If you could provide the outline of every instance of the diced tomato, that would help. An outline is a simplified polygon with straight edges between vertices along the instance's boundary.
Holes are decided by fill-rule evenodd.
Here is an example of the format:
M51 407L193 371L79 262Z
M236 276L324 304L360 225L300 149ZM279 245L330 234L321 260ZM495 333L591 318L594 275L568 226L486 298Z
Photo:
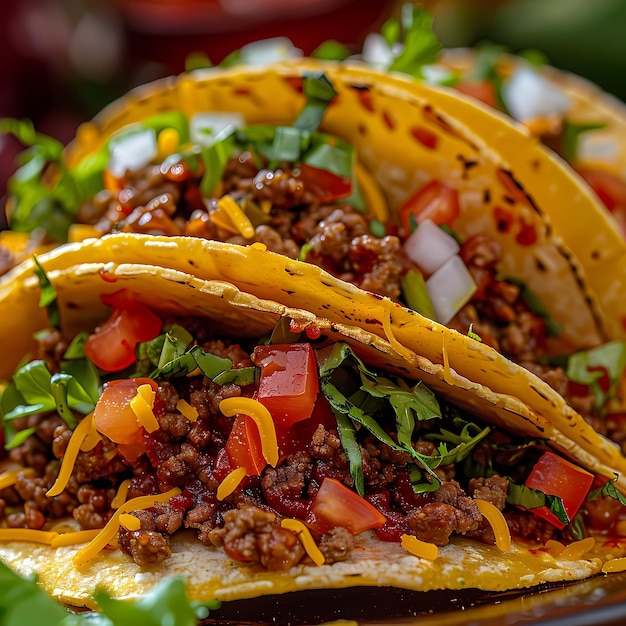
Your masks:
M488 105L493 108L497 107L495 88L492 82L486 79L484 80L477 80L461 82L455 85L456 90L464 94L472 97Z
M313 193L320 201L324 203L347 197L352 193L352 179L339 176L329 171L314 167L302 162L299 167L300 171L298 178L306 184L307 189Z
M86 356L99 368L106 372L112 372L119 371L129 366L136 361L135 348L138 343L154 339L160 333L162 324L159 317L142 304L128 302L115 307L109 319L100 326L88 338L84 346Z
M611 213L613 213L618 223L624 238L626 238L626 182L616 175L605 170L598 169L586 168L577 168L578 173L583 177L592 188Z
M155 389L157 384L150 379L143 378L112 381L105 384L103 391L94 409L93 416L97 431L104 435L117 444L120 451L128 461L133 462L146 451L142 435L143 429L140 425L135 414L130 405L132 398L136 396L139 385L144 384L149 384Z
M267 464L262 452L262 447L260 435L256 424L252 418L246 415L237 415L234 420L233 427L225 447L233 468L244 467L247 475L259 476Z
M437 180L433 180L420 189L412 196L404 202L400 209L399 214L405 237L409 236L411 232L411 215L418 223L428 218L439 225L446 225L451 227L459 215L458 191Z
M288 426L295 422L309 418L312 414L319 388L316 359L311 345L307 343L283 344L256 346L253 356L254 362L262 368L257 398L269 411L277 425Z
M565 510L570 520L575 516L585 499L594 479L594 475L563 458L551 451L546 451L540 458L533 468L525 483L528 487L541 491L546 494L556 496L562 499ZM531 510L534 514L548 521L561 530L565 525L546 506Z
M386 519L384 515L370 503L336 479L325 477L316 495L311 504L306 520L307 525L319 533L326 533L336 527L345 527L351 534L355 535L366 530L380 527L385 523Z
M290 454L303 450L310 443L314 433L320 424L324 426L327 430L337 428L337 423L330 406L323 394L319 392L311 417L307 419L298 421L288 426L276 425L276 432L280 456L284 457Z

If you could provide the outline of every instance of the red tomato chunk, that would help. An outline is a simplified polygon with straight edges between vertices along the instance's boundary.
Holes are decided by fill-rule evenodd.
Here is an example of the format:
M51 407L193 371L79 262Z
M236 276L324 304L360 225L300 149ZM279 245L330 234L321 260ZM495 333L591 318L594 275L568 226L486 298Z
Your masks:
M310 343L256 346L252 360L262 368L257 398L270 412L277 426L286 426L311 417L319 389L316 358Z

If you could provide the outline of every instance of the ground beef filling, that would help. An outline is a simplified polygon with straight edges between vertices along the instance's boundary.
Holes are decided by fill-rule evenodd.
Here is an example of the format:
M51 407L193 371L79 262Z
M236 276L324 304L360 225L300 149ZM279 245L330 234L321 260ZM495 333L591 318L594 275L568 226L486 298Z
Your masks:
M80 210L77 220L95 225L102 232L119 231L171 235L190 235L245 245L256 241L265 244L268 249L295 259L302 255L303 245L307 245L306 260L359 287L397 300L401 299L401 283L405 270L400 239L394 235L376 237L370 233L370 219L346 203L324 204L293 167L285 164L274 170L261 168L249 152L229 159L219 190L220 194L231 194L240 201L252 202L264 217L255 227L255 236L249 240L225 231L212 220L211 214L218 207L215 199L203 199L199 189L200 176L183 167L183 173L171 167L165 170L158 166L150 166L128 174L127 186L118 193L103 191ZM524 300L518 286L498 278L496 269L503 255L500 246L486 235L475 235L462 244L461 254L478 287L476 294L448 325L465 334L470 326L488 344L515 362L529 366L565 397L596 429L626 447L626 426L608 424L596 413L591 396L572 396L566 386L560 385L565 374L560 368L534 367L546 354L546 321L531 310Z
M119 529L119 546L143 567L168 559L171 553L170 537L181 530L192 531L206 546L221 546L232 558L245 563L255 563L269 570L285 570L308 558L296 534L280 526L283 517L305 518L310 504L325 477L332 477L351 487L353 482L337 430L322 422L299 442L299 451L286 455L275 468L267 467L259 477L248 476L231 495L219 502L215 490L230 470L224 448L234 421L219 412L220 400L234 396L253 396L252 386L241 387L233 383L221 386L200 375L160 382L154 408L160 429L143 435L147 452L130 464L107 437L89 452L79 452L68 486L60 496L49 498L45 495L55 480L72 432L59 417L27 417L15 422L17 428L36 427L36 434L11 451L4 451L0 463L6 468L24 467L15 486L0 491L0 512L7 527L41 529L53 525L55 520L71 516L84 528L102 528L114 513L110 505L122 480L130 478L128 498L161 493L178 486L180 494L152 508L132 513L141 522L138 530ZM443 484L433 493L415 493L409 479L410 457L367 435L360 443L365 481L365 498L387 516L385 525L376 531L382 540L399 541L402 534L408 533L438 545L446 545L453 534L467 534L486 541L493 541L470 494L474 493L503 509L508 481L497 478L481 481L464 488L456 479L452 465L436 470ZM185 319L184 326L195 333L205 351L231 359L237 368L252 365L248 349L225 341L202 338L209 331ZM329 533L313 535L328 563L346 559L355 546L355 539L345 528L336 528ZM193 423L175 409L181 397L195 408L199 416ZM418 438L415 445L419 452L429 454L435 451L434 443ZM52 338L41 337L41 349L48 355L61 353L51 345Z

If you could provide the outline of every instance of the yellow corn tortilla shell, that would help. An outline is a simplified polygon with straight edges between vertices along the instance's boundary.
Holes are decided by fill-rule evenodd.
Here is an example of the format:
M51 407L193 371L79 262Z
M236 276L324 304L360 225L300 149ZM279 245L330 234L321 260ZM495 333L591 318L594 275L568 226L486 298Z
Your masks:
M532 552L525 547L515 545L506 553L493 546L459 538L439 550L439 556L434 562L408 554L399 544L379 541L372 531L359 534L350 560L322 566L301 564L284 573L269 572L257 567L238 564L232 561L223 550L206 546L189 534L180 533L172 540L172 557L157 566L145 569L139 567L118 549L106 551L101 557L77 569L72 565L72 557L80 547L51 548L44 546L24 543L0 544L0 559L23 576L38 571L40 584L57 600L69 606L97 609L91 594L97 586L106 589L116 598L137 598L168 576L185 576L189 598L193 600L219 600L224 602L312 589L335 589L359 586L388 586L417 591L475 588L492 591L529 588L543 583L582 580L600 572L602 559L589 554L583 559L569 560L555 558L544 552Z
M304 60L271 67L199 70L137 88L104 109L93 121L82 125L66 154L71 168L96 151L111 134L156 113L178 110L189 116L201 111L239 111L249 123L293 123L304 104L304 97L294 85L305 71L325 72L339 94L322 122L321 130L342 137L354 146L359 159L380 185L393 215L404 199L434 177L459 190L461 213L453 228L463 240L486 229L507 251L500 268L502 274L525 281L563 328L556 350L595 346L606 339L625 338L626 300L620 296L626 286L626 245L614 223L596 197L565 164L537 142L526 129L454 91L419 83L403 75L386 75L360 65ZM499 232L492 212L495 206L506 207L514 216L514 226L506 232ZM438 137L436 149L425 148L413 135L416 128L424 129ZM523 225L533 228L538 238L534 244L521 246L515 241Z
M465 335L449 329L387 299L371 294L333 276L316 266L295 261L255 246L244 247L197 238L145 236L132 234L115 234L77 244L68 244L40 257L39 263L63 290L69 290L84 301L83 307L74 304L67 312L69 322L74 319L80 326L84 309L93 314L90 294L120 289L122 280L106 285L100 274L117 275L128 267L131 274L136 273L138 265L144 266L157 282L180 272L189 279L196 278L213 285L226 282L247 294L266 301L279 308L304 309L311 315L347 327L355 327L371 337L391 345L402 358L405 367L414 366L422 368L425 361L440 368L442 378L455 382L454 373L499 396L518 400L527 410L525 421L544 432L549 426L555 433L561 433L604 467L626 476L626 460L614 444L602 437L574 411L556 391L535 375L510 361L491 348ZM27 296L31 305L22 301L25 280L31 290L35 288L34 263L30 260L17 267L0 282L0 315L5 302L16 310L33 309L34 295ZM4 378L10 376L25 347L33 344L32 333L38 327L24 323L27 316L16 318L7 313L8 324L4 344L7 348L0 373ZM156 284L147 296L151 304L157 302L162 293ZM32 310L32 319L43 316L44 312ZM90 286L81 290L81 281L88 281ZM620 485L626 485L626 478L620 477ZM192 302L200 307L200 300ZM73 272L64 271L73 266Z
M95 608L91 595L96 586L103 587L116 597L130 598L140 596L168 576L184 575L191 599L228 601L303 590L368 586L387 586L420 591L473 588L496 591L527 588L546 582L578 580L598 573L608 552L601 549L574 560L560 559L530 546L515 545L505 553L494 547L459 537L442 549L435 562L412 556L395 543L380 542L372 531L358 535L356 548L348 561L319 567L303 563L284 573L271 573L260 568L234 563L222 549L207 547L183 531L173 538L173 556L164 563L140 569L129 556L112 547L77 569L71 559L80 546L54 548L26 542L0 542L0 559L21 574L38 573L40 584L57 600L75 607ZM292 318L302 324L313 323L329 338L348 342L367 364L379 366L416 379L421 378L432 389L488 421L520 434L545 437L557 448L567 452L594 472L611 473L607 468L515 398L499 395L445 367L433 364L423 357L407 362L388 342L359 328L335 323L302 309L291 308L244 293L225 281L206 281L176 270L141 265L84 263L78 266L50 271L48 275L58 294L64 331L69 335L89 328L107 318L110 310L99 302L99 295L123 289L163 315L199 314L225 332L245 336L270 331L281 316ZM10 338L27 346L32 333L46 325L45 314L38 305L39 287L35 276L10 283L0 295L0 313L8 323L0 331L3 346ZM6 315L11 310L20 310L20 319ZM100 276L106 267L108 281Z

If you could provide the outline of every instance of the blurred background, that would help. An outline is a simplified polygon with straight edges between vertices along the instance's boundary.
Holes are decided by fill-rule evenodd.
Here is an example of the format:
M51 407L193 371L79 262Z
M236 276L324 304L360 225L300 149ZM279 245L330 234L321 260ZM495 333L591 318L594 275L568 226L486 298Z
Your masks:
M215 64L250 41L277 36L287 36L307 55L325 40L335 39L358 52L366 34L381 27L387 18L399 16L402 1L392 0L24 0L4 4L0 24L0 117L32 118L37 130L67 143L79 123L92 117L103 106L135 85L183 71L188 54L201 51ZM414 3L434 12L434 28L444 46L464 46L487 40L508 46L512 52L533 48L545 52L551 64L586 76L621 98L626 100L626 2L622 0L426 0ZM21 148L13 138L0 135L0 198L4 192L6 181L15 168L15 157Z

